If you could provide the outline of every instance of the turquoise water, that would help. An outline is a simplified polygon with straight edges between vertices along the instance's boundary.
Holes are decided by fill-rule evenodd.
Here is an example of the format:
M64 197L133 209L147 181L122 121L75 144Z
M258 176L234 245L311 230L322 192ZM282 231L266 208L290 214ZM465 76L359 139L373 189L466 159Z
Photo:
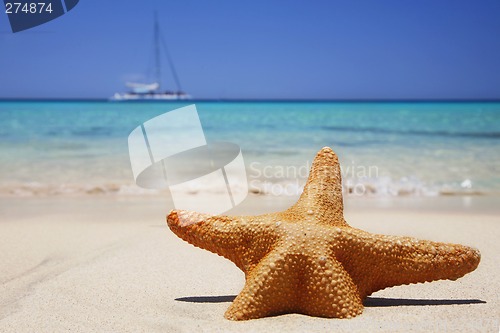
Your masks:
M343 168L344 184L348 192L378 196L397 195L500 194L500 103L362 103L250 102L201 102L196 105L208 141L228 141L239 144L242 150L252 191L268 194L296 194L275 191L277 184L292 191L299 191L304 182L311 160L322 146L331 146L339 155ZM131 130L150 118L190 103L37 102L0 102L0 154L2 158L0 169L0 195L55 195L69 193L101 193L134 194L143 192L134 185L128 157L127 138Z

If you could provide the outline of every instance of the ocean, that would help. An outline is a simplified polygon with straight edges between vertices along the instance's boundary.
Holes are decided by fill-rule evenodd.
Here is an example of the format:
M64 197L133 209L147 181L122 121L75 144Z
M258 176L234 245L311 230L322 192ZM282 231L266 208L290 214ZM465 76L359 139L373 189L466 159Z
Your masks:
M151 195L159 191L141 189L134 183L128 154L127 139L130 132L148 119L186 105L196 104L207 142L226 141L238 144L241 148L246 167L250 192L263 195L298 195L305 182L310 165L316 152L324 146L331 146L340 157L345 194L364 197L470 195L500 195L500 103L366 103L314 102L181 102L152 103L70 102L2 101L0 105L0 196L106 195Z

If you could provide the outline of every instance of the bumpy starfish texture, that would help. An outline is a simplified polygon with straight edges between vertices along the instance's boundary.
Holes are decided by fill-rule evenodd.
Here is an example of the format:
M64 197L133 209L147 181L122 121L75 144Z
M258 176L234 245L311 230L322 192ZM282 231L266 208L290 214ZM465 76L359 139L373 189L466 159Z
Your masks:
M246 285L225 313L225 318L233 320L244 320L288 313L300 313L313 316L333 318L350 318L363 313L363 299L374 292L392 286L445 279L454 280L472 271L479 265L480 251L466 246L419 240L409 237L399 237L372 234L349 226L344 219L340 168L337 156L330 148L324 147L317 155L313 163L309 178L298 202L286 211L256 216L213 216L184 211L172 211L167 218L168 225L173 232L187 242L220 255L232 261L246 274Z

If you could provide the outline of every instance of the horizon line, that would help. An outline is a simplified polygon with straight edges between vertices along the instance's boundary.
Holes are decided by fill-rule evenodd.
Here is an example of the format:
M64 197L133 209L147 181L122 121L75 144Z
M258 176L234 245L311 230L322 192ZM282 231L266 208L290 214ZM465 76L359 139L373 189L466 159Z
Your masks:
M290 102L323 103L327 102L348 103L436 103L472 103L476 102L489 103L500 103L500 98L392 98L342 98L320 99L296 98L292 98L288 99L284 98L205 98L182 100L149 100L111 101L107 98L18 98L4 98L0 97L0 102L98 102L123 103L162 103L217 102Z

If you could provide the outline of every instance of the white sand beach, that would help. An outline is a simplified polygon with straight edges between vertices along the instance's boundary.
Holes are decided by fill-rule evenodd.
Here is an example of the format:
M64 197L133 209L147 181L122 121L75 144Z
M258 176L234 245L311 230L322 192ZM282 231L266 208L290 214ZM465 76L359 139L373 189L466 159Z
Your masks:
M500 251L500 210L495 197L461 197L374 199L347 199L345 211L346 220L352 225L371 232L413 236L425 239L470 245L480 249L483 258L477 270L456 281L443 281L390 288L376 293L366 300L364 313L353 319L324 319L292 314L241 322L228 321L222 315L244 284L244 274L230 261L190 245L176 237L164 223L168 205L162 197L131 198L97 195L84 197L2 198L0 202L0 332L208 332L217 331L240 332L323 332L327 331L400 332L498 332L500 316L500 280L498 258ZM254 214L283 209L295 199L252 195L233 213Z

